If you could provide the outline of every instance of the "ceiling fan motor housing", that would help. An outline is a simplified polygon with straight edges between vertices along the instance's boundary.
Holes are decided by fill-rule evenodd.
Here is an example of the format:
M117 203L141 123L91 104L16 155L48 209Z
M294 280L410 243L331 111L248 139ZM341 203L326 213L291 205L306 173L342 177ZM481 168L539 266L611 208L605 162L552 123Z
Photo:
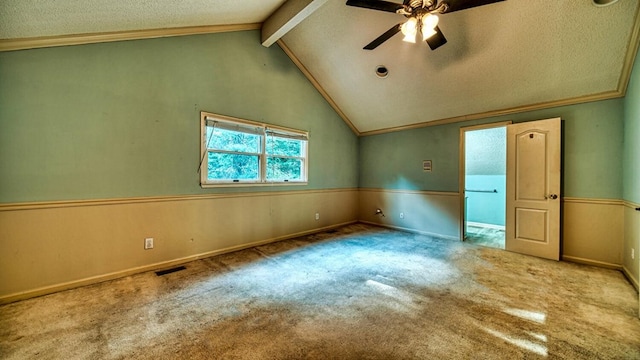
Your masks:
M425 0L411 0L408 5L412 8L425 7L427 7L431 5L430 3L433 3L433 1Z
M445 3L440 3L439 5L437 0L412 0L405 3L403 7L397 10L397 13L403 15L407 17L414 17L420 19L424 16L430 13L445 13L449 6Z

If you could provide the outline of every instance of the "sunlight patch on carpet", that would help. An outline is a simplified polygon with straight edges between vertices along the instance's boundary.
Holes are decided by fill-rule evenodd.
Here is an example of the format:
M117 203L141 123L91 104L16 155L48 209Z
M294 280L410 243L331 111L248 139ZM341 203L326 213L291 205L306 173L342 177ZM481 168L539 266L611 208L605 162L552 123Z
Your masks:
M379 291L381 293L397 300L406 305L412 304L413 296L395 287L391 286L372 280L367 280L365 283Z
M517 346L521 348L534 353L541 356L548 357L548 351L546 345L538 343L524 339L520 339L498 331L490 329L485 327L483 330L488 333L509 343ZM542 338L547 339L543 334L541 337L536 335L535 338L540 339Z
M546 320L546 315L543 313L518 309L506 308L502 310L508 314L527 320L540 324L544 324Z

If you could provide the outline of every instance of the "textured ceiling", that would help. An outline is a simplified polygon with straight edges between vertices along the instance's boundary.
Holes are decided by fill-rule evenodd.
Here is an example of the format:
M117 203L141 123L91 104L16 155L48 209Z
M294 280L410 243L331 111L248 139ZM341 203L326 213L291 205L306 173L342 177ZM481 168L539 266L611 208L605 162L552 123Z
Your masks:
M264 21L287 0L146 0L0 0L0 38L4 39L93 33L194 26L260 23Z
M363 46L404 18L400 15L346 6L344 1L330 1L283 38L285 42L360 132L365 132L567 99L617 90L629 44L639 1L620 1L608 7L595 7L590 0L509 0L440 16L440 28L448 40L447 44L432 52L425 43L411 44L403 42L401 35L397 35L372 51L361 50ZM376 78L374 70L381 63L390 70L386 79Z
M345 117L359 133L369 133L439 121L451 121L542 105L577 102L589 96L619 97L622 84L626 84L625 64L635 53L637 37L632 36L636 28L639 0L622 0L605 7L595 7L590 0L509 0L440 16L440 27L449 42L433 52L425 43L411 44L403 42L400 33L373 51L362 50L363 46L405 18L396 14L346 6L346 0L330 0L284 36L283 42ZM149 0L141 1L119 0L1 0L0 5L0 39L8 39L195 26L261 23L286 0ZM376 78L376 65L385 65L390 71L386 79Z

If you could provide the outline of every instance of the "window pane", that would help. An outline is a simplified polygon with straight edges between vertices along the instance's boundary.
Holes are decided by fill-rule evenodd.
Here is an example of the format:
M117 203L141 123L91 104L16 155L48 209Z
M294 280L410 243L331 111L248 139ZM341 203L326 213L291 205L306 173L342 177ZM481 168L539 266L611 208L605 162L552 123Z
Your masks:
M279 155L297 157L302 157L304 153L304 145L307 141L294 139L285 138L274 136L267 136L266 149L266 153L270 155Z
M207 127L207 133L206 138L208 142L208 148L213 149L241 152L260 153L261 151L261 137L260 135L241 132L217 128L214 131L213 136L211 136L212 127Z
M208 180L259 180L259 157L250 155L226 154L209 152L208 157Z
M284 180L295 181L303 181L302 160L299 159L289 158L267 157L267 180L272 181Z

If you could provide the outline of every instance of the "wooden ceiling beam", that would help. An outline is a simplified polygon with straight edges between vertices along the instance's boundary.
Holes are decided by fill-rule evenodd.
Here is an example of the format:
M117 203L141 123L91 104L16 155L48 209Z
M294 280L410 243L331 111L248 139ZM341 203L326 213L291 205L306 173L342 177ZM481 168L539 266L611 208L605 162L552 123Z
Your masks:
M261 32L261 41L263 46L269 47L276 42L288 32L309 16L328 0L288 0L270 16L263 24Z

